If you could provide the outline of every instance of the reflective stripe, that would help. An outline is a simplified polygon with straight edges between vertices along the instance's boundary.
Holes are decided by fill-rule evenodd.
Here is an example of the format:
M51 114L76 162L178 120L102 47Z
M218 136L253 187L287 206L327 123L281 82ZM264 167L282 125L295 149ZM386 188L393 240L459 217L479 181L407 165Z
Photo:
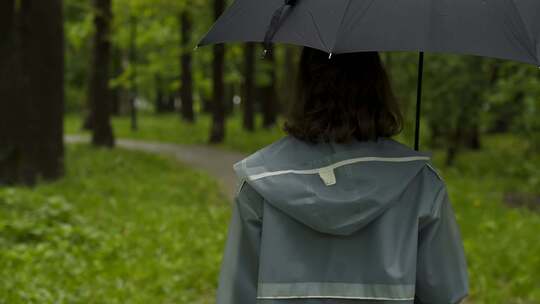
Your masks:
M332 282L307 282L303 283L258 283L257 299L286 299L309 298L324 298L347 299L384 300L414 300L415 290L415 284L409 284L398 285L374 284L338 283Z
M362 162L409 162L423 160L430 160L430 157L420 156L415 156L413 157L366 157L349 159L338 162L331 165L319 168L304 170L285 170L269 172L266 172L249 176L249 180L256 180L268 177L287 174L300 174L302 175L317 174L321 171L329 170L329 171L345 165L357 163Z
M414 300L414 297L408 298L395 298L373 297L359 297L337 296L271 296L263 297L265 296L261 297L257 297L257 299L312 299L344 299L367 300L378 300L401 301Z

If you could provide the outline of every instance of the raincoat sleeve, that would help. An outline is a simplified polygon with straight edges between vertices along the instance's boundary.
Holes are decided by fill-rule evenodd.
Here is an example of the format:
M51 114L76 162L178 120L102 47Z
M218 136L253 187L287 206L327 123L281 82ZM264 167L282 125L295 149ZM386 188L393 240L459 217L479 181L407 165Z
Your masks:
M436 193L431 216L421 220L418 244L416 291L415 304L451 304L460 303L468 294L468 277L466 260L459 228L444 183Z
M256 303L258 275L259 252L262 222L262 206L263 200L257 192L246 183L242 183L234 201L232 215L228 230L228 235L222 262L217 293L217 304L252 304Z

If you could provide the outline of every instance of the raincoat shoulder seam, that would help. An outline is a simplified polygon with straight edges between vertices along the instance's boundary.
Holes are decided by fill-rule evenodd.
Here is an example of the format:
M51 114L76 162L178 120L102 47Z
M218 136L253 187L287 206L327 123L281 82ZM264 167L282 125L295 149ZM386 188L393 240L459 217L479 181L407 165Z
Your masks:
M262 220L263 216L262 215L262 207L260 215L256 210L258 208L254 208L253 204L259 204L262 206L264 203L264 199L254 188L250 186L248 182L244 180L240 186L238 192L236 196L235 201L238 205L242 205L246 206L249 211L253 216L259 220ZM254 195L247 192L241 192L246 188L244 187L249 187L251 192L257 193L257 197L254 197ZM242 202L245 199L248 201ZM243 195L246 197L244 198L241 196Z
M426 166L438 177L440 181L444 182L444 180L441 175L434 167L430 162L426 162Z

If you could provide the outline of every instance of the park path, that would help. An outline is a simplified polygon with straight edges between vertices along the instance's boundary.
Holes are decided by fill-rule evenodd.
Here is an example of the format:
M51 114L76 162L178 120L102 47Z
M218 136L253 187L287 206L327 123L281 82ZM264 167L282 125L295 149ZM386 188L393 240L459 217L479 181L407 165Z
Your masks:
M236 184L236 177L233 168L233 164L243 159L246 155L210 146L198 145L184 145L167 143L126 139L117 139L116 144L120 148L157 154L172 156L178 161L192 168L204 171L217 179L221 187L222 192L232 201L234 197L234 193ZM85 143L89 142L89 137L80 135L67 135L64 140L68 143Z

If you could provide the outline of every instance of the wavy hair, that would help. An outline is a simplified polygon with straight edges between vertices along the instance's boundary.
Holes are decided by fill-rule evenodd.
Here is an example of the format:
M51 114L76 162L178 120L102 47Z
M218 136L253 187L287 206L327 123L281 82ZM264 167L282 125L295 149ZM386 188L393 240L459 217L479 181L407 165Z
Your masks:
M403 117L398 103L392 90L388 75L377 52L366 52L339 54L330 57L327 53L312 48L304 47L302 52L298 74L297 95L291 106L283 129L289 134L299 139L313 143L331 141L341 143L349 142L354 139L361 141L375 140L379 137L391 137L401 132L403 127Z

